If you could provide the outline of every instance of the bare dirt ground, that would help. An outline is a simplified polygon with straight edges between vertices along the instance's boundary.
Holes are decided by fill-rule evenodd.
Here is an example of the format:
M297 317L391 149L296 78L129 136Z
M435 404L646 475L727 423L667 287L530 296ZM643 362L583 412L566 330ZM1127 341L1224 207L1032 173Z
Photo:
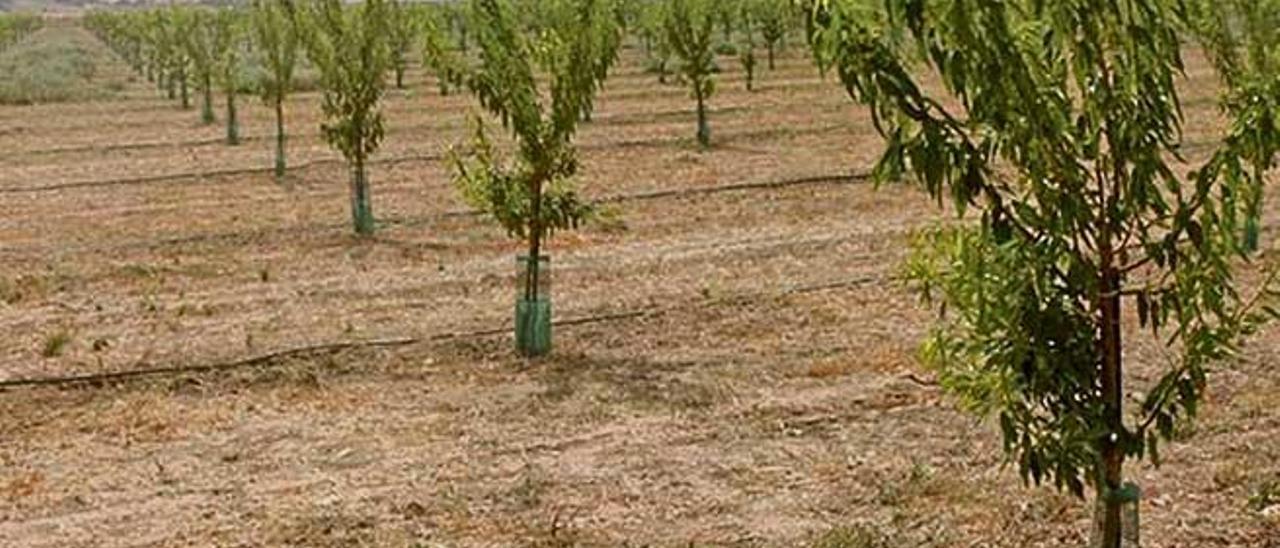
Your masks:
M0 382L156 368L226 364L315 345L355 343L256 362L254 367L93 384L0 388L0 546L799 546L843 539L841 546L1081 546L1089 521L1086 502L1024 485L1003 462L995 429L961 412L929 382L914 353L932 318L893 277L913 230L953 218L908 185L873 189L862 179L880 147L864 113L794 51L749 94L731 61L712 105L713 151L694 150L692 102L684 90L658 85L630 51L581 138L584 192L608 203L606 220L552 243L558 326L555 357L530 363L511 356L509 334L516 246L488 221L470 214L450 186L442 150L465 136L472 99L438 96L428 77L414 71L410 88L388 99L389 139L372 174L380 235L364 242L349 235L344 168L316 136L318 95L302 94L289 103L293 172L284 186L270 179L270 116L256 103L246 109L244 146L223 146L220 126L204 127L139 81L116 101L0 109L0 355ZM1280 331L1271 329L1213 378L1211 400L1193 429L1165 450L1163 467L1131 467L1144 492L1145 547L1280 547L1280 515L1249 505L1280 483ZM1188 153L1194 158L1218 133L1213 75L1193 56L1186 86ZM1130 348L1130 383L1149 385L1163 356L1155 343L1136 335Z

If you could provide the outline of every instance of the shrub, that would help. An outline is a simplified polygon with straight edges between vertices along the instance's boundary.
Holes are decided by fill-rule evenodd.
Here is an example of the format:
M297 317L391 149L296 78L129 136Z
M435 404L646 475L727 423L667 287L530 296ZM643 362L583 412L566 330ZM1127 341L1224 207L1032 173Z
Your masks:
M60 330L46 337L42 345L41 354L43 358L51 358L58 357L64 354L67 348L72 341L72 336L67 330Z
M27 104L78 101L101 98L112 94L114 89L123 88L122 83L100 77L98 69L104 61L100 47L75 34L50 30L33 37L0 53L0 73L6 76L0 80L0 104Z

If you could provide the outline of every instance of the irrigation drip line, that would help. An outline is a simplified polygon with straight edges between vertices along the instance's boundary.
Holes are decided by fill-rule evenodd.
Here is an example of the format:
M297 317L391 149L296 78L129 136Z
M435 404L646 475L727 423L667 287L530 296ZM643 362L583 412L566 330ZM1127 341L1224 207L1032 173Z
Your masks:
M207 138L178 141L151 141L102 145L92 144L50 148L22 151L15 154L27 156L42 156L91 152L104 153L155 149L212 146L226 143L226 137L211 137ZM646 122L655 122L685 116L692 116L697 113L695 109L674 109L650 113L624 113L594 118L593 123L621 126L641 125ZM463 128L466 122L465 118L440 125L426 123L389 128L389 135L412 134L427 130L447 130ZM712 114L727 115L749 110L748 105L733 105L710 110ZM241 135L242 143L274 141L275 134L252 135ZM320 134L310 134L305 137L315 137L318 143Z
M738 191L763 190L771 190L801 186L832 185L862 183L870 180L871 173L854 173L837 175L822 175L767 181L731 183L722 185L689 188L669 189L619 194L590 200L591 204L598 205L645 201L679 197L703 196ZM415 226L445 219L485 216L484 212L474 209L462 209L413 218L389 218L379 222L387 225L400 226ZM335 224L334 226L347 226Z
M29 187L0 188L0 194L26 194L75 189L138 185L188 179L200 180L210 178L257 174L268 174L274 171L274 167L253 167L166 174L138 177L71 182ZM770 128L729 134L719 140L721 144L743 139L748 139L778 134L794 135L818 134L847 128L847 124L827 124L798 130L789 128ZM681 137L659 137L583 145L580 150L608 150L682 143L691 139ZM395 165L404 163L441 161L445 156L441 153L414 154L368 161L373 165ZM346 163L339 157L307 161L290 166L289 171L303 170L323 165Z
M802 186L833 185L863 183L870 179L870 173L853 173L836 175L823 175L768 181L733 183L715 186L636 192L603 197L592 200L593 205L612 204L694 196L703 196L729 192L736 192L756 190L771 190ZM84 247L102 251L126 249L159 245L179 245L240 238L259 237L268 234L292 234L308 232L316 228L337 229L348 225L342 222L334 222L291 227L272 228L253 232L230 232L218 234L166 238L147 240L109 247ZM483 212L473 209L459 209L424 216L401 218L390 217L378 221L380 225L408 227L419 226L442 220L483 216Z
M229 362L195 365L146 368L115 372L53 377L18 379L0 381L0 391L13 389L76 385L103 386L111 383L159 377L222 372L244 369L272 367L284 360L335 354L346 350L402 347L420 344L489 337L507 334L511 327L504 327L458 332L448 332L422 337L407 337L309 345L276 351ZM568 327L613 322L646 317L658 317L677 310L684 306L661 307L651 305L628 311L588 316L552 322L555 327ZM790 287L772 296L786 296L860 287L871 283L896 280L895 276L864 275L846 280ZM720 304L760 301L771 296L766 293L731 296L727 299L706 299L697 306L710 307Z

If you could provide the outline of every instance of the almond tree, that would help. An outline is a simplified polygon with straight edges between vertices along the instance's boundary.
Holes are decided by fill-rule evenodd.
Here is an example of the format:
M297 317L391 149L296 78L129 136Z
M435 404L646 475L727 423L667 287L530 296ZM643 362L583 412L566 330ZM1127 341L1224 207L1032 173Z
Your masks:
M732 44L734 28L736 20L740 14L740 0L720 0L716 3L717 17L721 26L722 36L722 41L726 44Z
M172 49L172 54L170 64L170 71L179 84L181 109L190 109L189 76L191 61L185 49L175 45ZM181 43L181 38L193 30L194 22L189 9L173 7L168 22L168 37L165 39L175 44Z
M243 27L239 11L228 8L218 10L215 16L215 24L223 40L223 47L217 54L217 82L225 97L226 113L226 143L234 146L240 143L237 95L239 90L242 53L241 46Z
M448 24L448 29L454 33L460 51L464 54L469 53L470 44L469 37L469 23L466 9L462 6L460 2L444 3L441 9L444 11Z
M182 36L182 45L191 62L193 75L197 86L202 95L201 121L205 124L212 124L216 120L213 103L216 81L219 75L219 63L224 52L231 47L231 39L230 30L224 25L229 21L208 10L201 9L191 12L192 25L190 31Z
M739 17L740 23L740 38L737 49L740 63L744 69L745 77L745 83L747 91L754 91L755 70L757 65L754 15L748 0L739 5L740 11Z
M391 54L391 62L395 78L395 88L404 89L404 77L408 63L408 54L418 32L418 22L413 13L405 5L405 0L388 0L388 28L389 50Z
M148 28L153 46L153 63L155 67L156 83L161 92L169 99L177 99L177 85L178 81L175 77L175 70L185 56L185 52L182 47L183 35L175 30L174 15L181 17L183 8L175 7L164 9L158 9L148 12L149 18Z
M1018 461L1023 478L1082 495L1089 486L1098 494L1097 541L1104 548L1121 547L1121 506L1136 501L1138 490L1124 479L1123 464L1132 457L1159 461L1158 446L1198 412L1212 364L1232 356L1245 336L1274 314L1275 269L1259 290L1242 291L1233 272L1253 255L1248 226L1257 220L1263 173L1272 167L1280 142L1275 121L1280 85L1275 72L1259 76L1258 85L1240 86L1230 129L1206 161L1184 177L1174 172L1181 167L1182 110L1175 81L1182 71L1183 10L1166 0L1056 0L884 2L887 14L869 8L864 0L809 0L810 40L821 65L835 68L852 98L868 107L887 147L874 172L881 181L909 175L937 200L948 196L958 211L981 210L979 223L926 233L908 272L924 296L947 311L928 337L923 354L945 388L977 413L997 415L1006 451ZM1122 315L1124 302L1131 302L1141 326L1154 332L1173 356L1155 383L1130 396L1143 402L1126 415ZM940 77L940 92L928 92L919 80L926 74ZM912 69L921 60L929 70Z
M285 116L284 107L287 97L292 90L294 74L300 42L296 9L292 0L253 0L251 19L254 32L254 46L263 60L265 70L261 74L258 88L261 99L273 108L276 120L275 177L282 181L287 172Z
M696 102L697 120L697 141L702 148L709 148L711 135L705 103L715 90L713 75L715 71L713 43L713 32L715 13L713 0L668 0L664 25L667 40L675 54L682 61L679 70L682 78L692 89L692 95Z
M648 62L652 70L658 71L659 83L666 84L670 69L671 58L673 54L665 28L667 17L667 0L660 0L645 4L641 10L637 26L637 32L641 36Z
M775 58L781 42L785 39L788 27L791 3L786 0L751 0L754 6L754 14L767 50L768 67L771 71L776 69Z
M549 13L543 33L523 33L511 5L503 0L471 0L473 34L479 49L479 66L466 80L484 108L500 119L517 142L518 159L509 162L498 155L483 124L478 121L475 136L468 149L454 152L455 182L468 202L492 215L509 234L527 240L522 298L517 302L516 325L517 350L525 356L543 355L550 350L551 310L549 296L542 292L543 276L541 269L544 241L556 231L575 228L589 215L591 207L579 198L571 182L578 169L577 153L572 141L581 120L593 107L595 97L617 56L614 44L621 33L608 0L545 0ZM538 89L539 75L545 75L547 90Z
M317 0L306 4L307 22L299 27L304 29L304 41L309 57L320 72L324 93L322 109L326 121L320 126L326 141L343 155L351 169L350 191L353 222L356 233L363 236L372 235L375 229L370 188L366 170L369 157L377 151L384 137L384 119L379 105L385 90L385 76L391 65L391 54L388 39L387 0L369 0L347 8L342 0Z
M439 9L426 12L420 20L422 42L421 46L423 66L435 72L438 87L441 95L446 96L450 94L452 86L461 83L465 66L463 59L453 51L447 28L447 20L443 18L449 13Z

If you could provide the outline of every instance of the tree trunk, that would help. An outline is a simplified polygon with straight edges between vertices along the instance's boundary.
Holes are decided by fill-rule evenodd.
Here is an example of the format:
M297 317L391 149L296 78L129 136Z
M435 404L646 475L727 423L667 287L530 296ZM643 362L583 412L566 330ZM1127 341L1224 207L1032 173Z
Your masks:
M182 109L186 110L191 108L188 78L185 68L184 70L180 72L180 83L181 103Z
M275 175L278 180L283 180L286 175L287 166L286 153L286 136L284 122L284 103L283 94L279 94L275 99L276 129L276 146L275 169Z
M240 144L240 140L237 111L236 98L236 92L233 88L229 88L227 95L227 121L226 134L227 144L233 146Z
M701 88L695 90L695 96L697 103L697 139L700 146L705 149L710 147L710 141L711 135L705 107L705 102Z
M541 218L542 186L541 182L535 182L534 187L532 210L532 220L530 224L529 241L529 258L530 264L526 281L525 294L526 300L535 301L541 296L538 294L540 261L542 238L540 222Z
M172 74L166 74L165 83L166 96L169 100L173 100L177 98L176 79Z
M359 156L354 162L351 186L351 203L354 227L357 234L361 236L371 236L374 232L374 219L371 205L370 190L365 170L365 159Z
M206 75L202 79L203 102L202 109L201 120L203 124L208 125L214 123L215 117L213 103L213 93L211 77Z
M775 59L775 42L770 42L767 48L768 54L768 66L770 71L776 70Z
M1122 398L1122 359L1120 275L1114 264L1113 253L1105 237L1101 252L1102 276L1100 309L1101 319L1102 375L1101 384L1107 434L1101 441L1102 468L1098 480L1097 493L1103 500L1100 529L1102 542L1101 548L1120 548L1122 540L1121 501L1115 496L1122 487L1124 454L1120 442L1120 436L1123 431Z
M397 89L404 89L404 82L405 68L402 63L397 63L395 67L395 80Z

